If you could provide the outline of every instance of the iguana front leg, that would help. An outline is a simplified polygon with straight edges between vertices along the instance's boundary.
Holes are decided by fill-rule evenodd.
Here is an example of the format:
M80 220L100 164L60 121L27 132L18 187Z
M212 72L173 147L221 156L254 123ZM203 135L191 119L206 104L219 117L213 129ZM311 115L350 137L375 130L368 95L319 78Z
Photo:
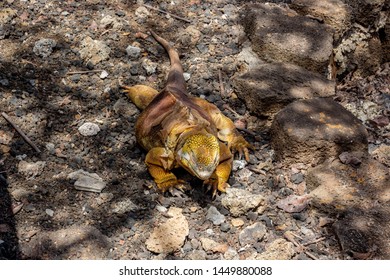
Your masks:
M217 135L220 140L228 143L228 148L232 150L232 153L238 152L241 158L244 153L246 161L249 161L249 153L248 149L253 149L252 145L249 144L237 130L232 120L227 117L214 105L201 98L194 98L194 102L200 106L205 109L214 122L218 130L218 135Z
M220 163L216 168L212 176L208 179L204 181L204 185L208 185L211 189L212 193L212 197L214 197L217 191L226 192L226 189L228 186L227 182L229 178L232 167L233 156L228 147L224 143L220 143Z
M170 191L174 188L176 188L183 191L185 187L184 186L183 181L177 179L177 177L170 171L173 167L174 161L174 157L172 152L167 150L162 147L157 147L150 149L146 156L145 162L148 168L149 172L153 178L159 190L163 192Z

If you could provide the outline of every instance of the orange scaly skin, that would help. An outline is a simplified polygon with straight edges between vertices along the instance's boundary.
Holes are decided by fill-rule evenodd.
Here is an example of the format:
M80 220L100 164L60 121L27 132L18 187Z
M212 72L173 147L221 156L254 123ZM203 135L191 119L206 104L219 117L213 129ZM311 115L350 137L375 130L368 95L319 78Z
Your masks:
M187 92L183 75L183 71L178 54L169 44L166 40L151 32L152 36L166 49L170 59L171 66L165 88L159 92L147 86L139 85L131 87L124 87L125 91L136 106L143 110L138 119L135 126L137 142L148 152L145 161L148 169L159 189L164 192L173 188L183 189L182 181L178 180L171 170L178 167L182 167L211 187L213 196L219 191L225 192L228 185L227 183L232 167L233 153L237 151L244 154L247 161L250 159L248 149L253 147L239 134L231 120L222 114L216 106L200 98L190 96Z

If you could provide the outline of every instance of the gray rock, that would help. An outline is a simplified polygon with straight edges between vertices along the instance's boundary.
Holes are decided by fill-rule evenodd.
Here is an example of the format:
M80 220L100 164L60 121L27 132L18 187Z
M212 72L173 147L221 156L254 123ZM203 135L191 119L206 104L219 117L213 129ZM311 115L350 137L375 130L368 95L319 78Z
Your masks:
M295 254L294 245L290 242L289 242L282 238L279 238L266 245L265 251L255 256L254 259L259 260L288 260L292 258Z
M18 172L27 177L27 179L32 179L40 175L43 171L45 166L46 166L46 162L45 161L29 162L22 160L21 160L18 165Z
M102 61L107 60L109 57L111 50L103 41L95 40L94 40L90 37L86 37L81 41L80 46L80 57L85 60L86 63L90 62L94 64L95 65Z
M206 218L211 221L212 221L214 225L220 225L226 220L225 216L220 213L215 206L210 206L210 208L208 209Z
M74 172L71 173L66 177L71 180L75 180L74 187L78 190L96 192L100 192L105 188L106 184L96 173L90 173L80 169Z
M150 60L146 58L142 61L142 66L146 71L148 75L151 75L155 73L156 72L157 64L158 63L153 62Z
M107 78L109 74L108 73L107 71L103 70L100 75L100 78L103 79Z
M291 182L293 182L295 184L301 184L299 183L303 182L304 178L304 175L301 173L294 173L296 174L292 174L290 178Z
M78 128L79 133L84 136L93 136L99 133L100 129L98 125L94 123L88 122L86 122Z
M265 199L262 195L258 194L254 194L246 190L242 189L232 188L227 188L226 195L222 198L221 203L225 208L227 208L234 217L237 217L241 215L245 215L249 211L256 211L260 213L264 211L266 207L266 203Z
M54 47L56 47L57 43L57 41L53 39L49 39L43 38L45 39L41 39L35 43L33 50L33 51L35 54L44 58L48 57L53 51Z
M54 213L54 211L50 209L46 209L45 212L45 213L51 217L53 217Z
M241 246L252 245L262 240L266 233L266 228L264 224L260 222L257 222L252 225L245 228L240 232L239 237L239 241Z
M352 151L363 154L367 154L367 139L368 135L367 131L360 121L342 106L331 99L317 98L312 99L297 101L289 105L277 114L271 126L272 146L275 151L276 158L287 163L294 163L298 162L310 164L314 161L321 162L331 157L337 157L343 151Z
M9 84L9 80L4 78L5 79L0 79L0 85L5 86L9 86L10 82Z
M136 59L140 57L141 52L141 48L134 46L129 45L126 49L126 52L128 56L132 59Z

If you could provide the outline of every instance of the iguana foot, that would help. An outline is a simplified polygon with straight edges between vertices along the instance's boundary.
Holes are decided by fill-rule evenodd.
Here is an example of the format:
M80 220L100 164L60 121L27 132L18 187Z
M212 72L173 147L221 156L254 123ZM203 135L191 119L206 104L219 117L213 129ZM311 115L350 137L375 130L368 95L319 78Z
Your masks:
M225 182L220 183L219 184L218 179L213 178L209 178L203 182L204 183L202 184L207 186L207 192L211 192L212 199L214 199L218 191L222 193L225 193L227 188L229 185Z
M174 196L181 197L183 193L189 189L188 184L183 180L174 179L170 179L170 180L160 183L156 183L157 185L158 190L163 193L169 192L172 196Z
M249 149L254 150L253 146L246 141L242 136L236 136L230 145L232 152L234 155L237 151L239 155L240 160L244 154L245 158L245 159L248 163L249 159Z

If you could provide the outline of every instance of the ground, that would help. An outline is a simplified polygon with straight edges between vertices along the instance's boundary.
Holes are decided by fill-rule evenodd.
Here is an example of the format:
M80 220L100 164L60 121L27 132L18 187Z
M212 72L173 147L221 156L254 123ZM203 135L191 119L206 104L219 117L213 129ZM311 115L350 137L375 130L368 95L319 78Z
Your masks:
M308 166L286 166L273 160L273 152L269 145L269 135L261 119L247 111L243 102L235 96L229 80L241 67L236 58L246 37L238 21L238 11L245 1L151 1L147 4L170 11L177 18L127 0L99 1L39 1L7 0L1 2L0 49L0 107L29 137L39 148L41 152L35 152L4 118L0 120L0 259L209 259L234 258L247 259L267 251L268 245L279 238L300 240L287 258L302 259L341 259L350 257L342 252L330 225L333 218L310 206L301 212L289 213L277 207L276 200L286 197L302 187L302 181ZM139 112L122 93L120 85L146 84L161 90L169 65L166 53L154 40L145 37L151 28L176 46L180 53L190 92L214 103L239 125L248 125L243 135L255 148L247 165L239 159L229 182L232 188L244 189L255 195L262 194L268 206L265 210L251 209L235 218L222 204L223 193L213 200L198 181L182 172L181 176L188 179L193 189L180 197L158 194L144 164L145 152L135 143L134 124ZM144 245L150 234L157 225L170 218L166 210L173 207L181 208L188 224L189 232L182 247L172 252L157 254ZM96 173L106 185L101 193L77 190L68 175L80 169L90 173ZM258 222L265 224L264 235L260 237L251 235L242 242L243 230ZM86 122L97 124L100 131L90 136L83 136L78 129ZM378 144L384 142L386 132L378 132L374 123L370 142ZM344 83L343 93L352 88L362 88L366 80L362 79L355 83ZM223 222L212 222L211 205L224 217ZM343 94L339 101L358 106L362 103ZM42 163L27 170L21 166L21 162ZM220 245L209 248L205 245L209 238Z

